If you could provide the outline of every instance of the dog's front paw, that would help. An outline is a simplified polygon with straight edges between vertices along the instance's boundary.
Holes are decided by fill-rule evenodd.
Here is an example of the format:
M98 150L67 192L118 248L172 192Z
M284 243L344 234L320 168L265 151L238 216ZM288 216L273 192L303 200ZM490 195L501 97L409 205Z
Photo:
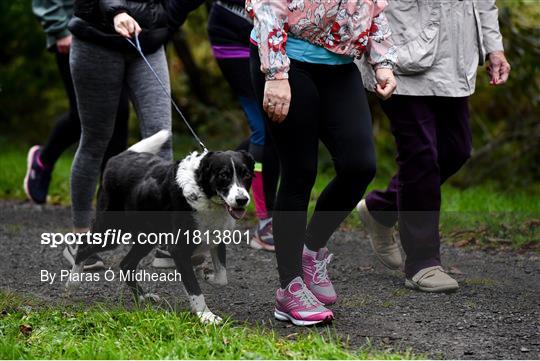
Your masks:
M216 325L221 323L222 322L222 318L214 314L207 308L206 307L206 311L196 312L196 314L199 319L201 323L205 324Z
M149 293L145 293L147 294L141 295L139 297L139 302L143 303L145 302L154 303L158 303L162 300L161 299L157 294Z
M227 275L223 273L213 273L211 274L207 274L206 278L205 276L205 281L206 281L210 284L216 286L224 286L228 284L228 282Z
M83 270L83 266L81 265L74 265L72 268L65 285L65 290L67 295L79 288L81 284L81 274Z
M80 281L68 280L65 285L65 296L69 296L68 297L72 295L72 293L80 287L81 283Z

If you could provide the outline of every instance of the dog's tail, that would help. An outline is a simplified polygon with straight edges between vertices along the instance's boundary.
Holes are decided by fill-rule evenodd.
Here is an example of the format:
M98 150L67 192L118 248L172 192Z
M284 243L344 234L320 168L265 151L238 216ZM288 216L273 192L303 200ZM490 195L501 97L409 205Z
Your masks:
M171 132L168 130L162 130L147 138L146 138L131 146L128 150L139 153L147 152L148 153L157 154L163 145L163 144L167 142L171 136Z

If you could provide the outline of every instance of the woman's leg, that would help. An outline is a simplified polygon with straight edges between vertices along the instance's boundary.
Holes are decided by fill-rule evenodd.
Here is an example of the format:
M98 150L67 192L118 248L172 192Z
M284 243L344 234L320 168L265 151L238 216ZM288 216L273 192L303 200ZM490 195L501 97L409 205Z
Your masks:
M68 112L60 117L53 128L45 145L41 151L41 162L51 170L60 156L65 150L79 140L81 129L75 94L69 63L69 54L55 53L58 68L63 81L64 86L69 102L69 108Z
M266 205L271 217L275 201L280 173L280 168L278 156L271 137L266 135L265 140L263 156L263 181L265 192ZM265 130L267 134L268 132L267 126Z
M154 75L140 56L136 55L135 57L127 60L126 73L126 81L130 96L136 111L140 124L141 134L144 139L162 130L171 130L171 102L169 97L164 91ZM146 57L165 86L170 94L170 84L168 67L164 49L163 47L153 53L145 55ZM172 144L170 139L163 147L159 153L160 156L168 160L172 160Z
M123 85L124 71L124 57L119 53L113 52L96 45L74 38L71 50L70 64L78 105L82 131L80 143L72 166L71 179L72 212L74 228L82 230L87 229L90 225L92 210L92 203L104 155L113 131L116 114Z
M129 105L128 96L125 87L121 94L120 98L115 122L114 129L102 162L101 171L103 172L107 162L110 158L127 149L128 135Z
M216 59L221 70L225 78L237 96L247 118L251 131L250 142L248 150L255 160L256 164L255 169L255 173L252 185L257 218L263 222L260 226L266 225L266 220L270 219L270 212L272 208L268 207L273 205L279 172L279 168L274 165L277 161L277 155L269 149L271 142L266 142L266 128L263 114L257 102L250 79L246 75L249 71L249 58L237 57L243 54L238 51L239 45L235 46L229 56L227 57L227 45L220 45L220 51L215 53ZM269 183L267 186L264 182L265 178ZM268 165L268 169L266 169L265 158Z
M338 66L328 66L318 73L317 82L317 88L319 92L322 118L319 129L319 135L331 154L334 164L336 175L325 188L318 199L313 216L308 227L306 239L306 246L314 252L324 247L332 234L360 200L375 174L375 159L370 110L360 74L354 64Z
M282 289L286 288L289 283L298 276L302 277L302 251L304 243L307 219L307 210L311 191L316 177L318 149L318 129L320 110L315 104L319 104L320 100L318 92L310 73L305 69L311 66L293 61L289 74L289 81L291 89L292 99L288 116L282 123L269 123L270 134L274 142L281 166L281 178L274 210L274 235L279 276ZM255 90L258 100L262 103L265 81L264 76L260 71L260 64L257 51L253 48L251 60L251 72Z
M208 33L214 55L226 80L240 101L249 123L251 131L251 140L248 150L257 163L252 188L257 216L261 220L259 227L268 230L272 227L266 226L271 219L270 212L273 206L279 174L279 167L274 165L278 162L276 153L268 150L271 143L266 141L266 133L264 116L257 102L249 74L249 38L253 26L248 20L217 3L213 3L209 16L208 27ZM271 237L271 232L267 235Z
M249 71L249 58L243 57L238 57L244 53L239 52L240 46L235 46L228 54L226 45L219 45L220 52L213 52L219 66L225 78L235 94L238 98L248 121L251 130L250 143L247 149L253 157L256 163L255 168L255 173L252 185L256 214L259 219L265 219L269 217L264 193L262 173L263 167L262 163L264 154L265 132L264 118L261 110L256 100L250 80L246 75ZM245 48L245 52L248 53L248 48ZM214 43L213 48L218 47Z
M55 52L58 69L63 81L65 90L69 101L69 111L61 115L57 120L49 135L45 145L41 147L37 145L32 147L29 151L27 166L27 173L25 177L23 187L28 197L34 202L40 204L45 203L49 188L52 171L56 162L62 153L70 146L80 139L80 124L69 64L69 55Z
M46 144L41 151L40 161L49 168L52 169L60 156L68 147L79 141L81 134L81 128L76 97L69 62L69 55L56 53L57 64L63 81L65 90L69 101L69 111L61 116L52 130L48 140ZM120 100L113 134L103 160L101 169L102 171L108 159L126 149L127 145L129 106L127 92L123 91Z

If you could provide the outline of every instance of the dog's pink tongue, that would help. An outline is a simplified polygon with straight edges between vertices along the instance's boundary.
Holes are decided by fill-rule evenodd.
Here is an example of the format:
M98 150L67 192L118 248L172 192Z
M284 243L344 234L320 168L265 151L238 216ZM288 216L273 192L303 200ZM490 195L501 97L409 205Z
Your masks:
M226 206L227 209L229 213L233 218L237 220L242 218L245 214L246 213L246 209L235 209L229 206Z
M233 217L236 219L240 219L246 214L246 210L244 209L236 209L238 210L233 210Z

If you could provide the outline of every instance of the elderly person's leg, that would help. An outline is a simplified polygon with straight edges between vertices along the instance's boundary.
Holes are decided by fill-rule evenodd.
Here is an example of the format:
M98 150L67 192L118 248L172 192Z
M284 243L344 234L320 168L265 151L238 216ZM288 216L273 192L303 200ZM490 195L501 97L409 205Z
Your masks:
M468 97L455 98L439 97L432 98L436 115L438 159L440 171L440 180L441 184L460 169L470 156L471 148L471 131L469 125ZM397 244L393 237L393 227L397 222L398 218L397 211L398 175L396 174L391 180L385 190L376 190L369 193L359 206L360 213L369 230L376 253L383 263L387 266L392 263L396 266L388 268L397 268L401 263L401 258ZM386 101L385 109L389 108L396 98Z
M438 148L441 182L444 183L447 179L460 170L470 157L472 148L472 136L469 121L470 117L468 103L468 97L457 97L453 98L445 97L439 97L436 99L437 105L437 118Z
M436 116L432 97L415 97L395 96L392 103L383 103L383 107L391 122L392 132L395 138L398 152L397 161L399 169L397 178L398 184L397 203L401 242L407 256L405 264L405 273L408 278L414 276L418 271L427 267L440 265L438 222L438 213L440 206L440 174L438 161Z
M405 262L406 286L432 292L453 290L458 287L457 282L444 273L440 265L440 241L438 229L440 204L440 187L443 180L439 160L438 124L439 104L435 97L416 97L394 96L393 102L383 102L383 107L390 120L398 151L397 163L399 168L398 175L393 181L397 183L396 201L401 241L407 257ZM371 196L370 207L377 204ZM377 208L369 210L377 213Z
M375 190L369 193L357 206L357 210L368 234L373 251L382 264L392 270L401 268L403 262L399 246L393 234L393 228L398 220L397 198L398 188L398 175L396 174L391 180L385 190ZM399 117L399 111L391 111L394 109L398 109L405 103L402 97L394 95L390 99L380 102L388 117L390 117L389 112Z
M386 189L384 190L374 190L367 195L365 199L365 203L373 218L379 223L387 227L394 227L397 221L397 202L398 180L397 174L395 174L390 181Z

